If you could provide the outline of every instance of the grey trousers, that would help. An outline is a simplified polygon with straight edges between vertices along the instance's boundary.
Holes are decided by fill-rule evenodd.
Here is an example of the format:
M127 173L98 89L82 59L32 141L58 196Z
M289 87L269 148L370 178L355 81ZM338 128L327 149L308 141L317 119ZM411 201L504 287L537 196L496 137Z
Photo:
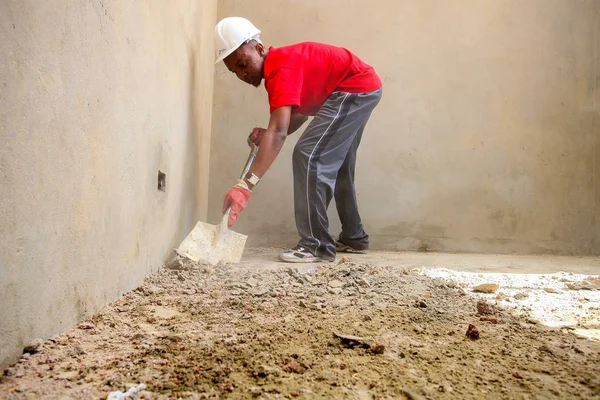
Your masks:
M327 211L331 198L335 198L338 213L342 226L340 237L346 242L368 244L368 236L363 227L359 213L354 183L356 159L356 153L364 130L372 111L380 101L382 94L382 89L365 93L333 92L321 107L296 144L293 155L294 195L295 219L298 232L301 238L298 244L315 255L330 260L334 259L336 254L334 240L328 230L329 226Z

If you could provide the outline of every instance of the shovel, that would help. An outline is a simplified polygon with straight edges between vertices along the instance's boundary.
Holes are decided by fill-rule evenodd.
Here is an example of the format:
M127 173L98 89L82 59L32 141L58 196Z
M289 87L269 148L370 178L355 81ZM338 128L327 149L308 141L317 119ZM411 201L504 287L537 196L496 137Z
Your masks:
M192 231L188 235L176 250L179 255L186 257L196 262L202 262L211 265L215 265L220 262L229 263L239 263L243 252L247 236L229 230L227 225L230 209L228 209L225 213L220 224L215 226L210 224L199 221ZM251 150L240 178L243 179L247 173L255 159L259 148L255 145L251 143Z

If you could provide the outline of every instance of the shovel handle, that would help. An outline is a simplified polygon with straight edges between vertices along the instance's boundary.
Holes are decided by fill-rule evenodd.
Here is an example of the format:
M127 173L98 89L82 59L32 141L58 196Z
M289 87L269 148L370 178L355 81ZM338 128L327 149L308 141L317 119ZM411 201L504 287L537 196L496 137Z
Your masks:
M258 152L259 147L252 143L251 142L251 147L250 152L243 170L240 176L240 179L244 179L255 159ZM228 220L231 209L231 207L229 207L224 214L221 222L221 226L227 227Z
M251 146L250 153L247 160L243 170L240 176L240 179L244 179L250 168L255 159L259 149L260 148L253 143L251 143Z

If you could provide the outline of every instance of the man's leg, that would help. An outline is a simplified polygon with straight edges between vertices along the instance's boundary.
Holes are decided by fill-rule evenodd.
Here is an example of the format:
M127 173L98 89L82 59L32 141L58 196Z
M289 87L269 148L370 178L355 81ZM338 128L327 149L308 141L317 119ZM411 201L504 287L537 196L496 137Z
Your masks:
M299 245L309 250L313 255L330 260L335 258L335 243L328 230L327 208L332 198L339 171L355 141L357 134L362 131L372 111L381 97L381 90L359 94L337 92L332 94L317 113L299 140L294 150L293 158L294 180L294 194L296 225L301 238Z
M355 250L367 250L369 243L369 236L365 231L359 213L354 181L355 175L356 156L366 121L364 126L357 133L342 165L339 169L335 186L334 195L338 215L340 219L342 230L339 237L339 242Z

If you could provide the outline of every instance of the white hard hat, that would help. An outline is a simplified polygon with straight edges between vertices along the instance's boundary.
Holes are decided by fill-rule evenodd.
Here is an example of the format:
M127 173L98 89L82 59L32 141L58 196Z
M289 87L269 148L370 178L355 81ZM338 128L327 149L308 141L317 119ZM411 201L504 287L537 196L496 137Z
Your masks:
M217 59L215 63L221 61L250 39L256 40L260 42L259 37L260 31L247 19L239 17L228 17L220 21L215 28L215 46Z

